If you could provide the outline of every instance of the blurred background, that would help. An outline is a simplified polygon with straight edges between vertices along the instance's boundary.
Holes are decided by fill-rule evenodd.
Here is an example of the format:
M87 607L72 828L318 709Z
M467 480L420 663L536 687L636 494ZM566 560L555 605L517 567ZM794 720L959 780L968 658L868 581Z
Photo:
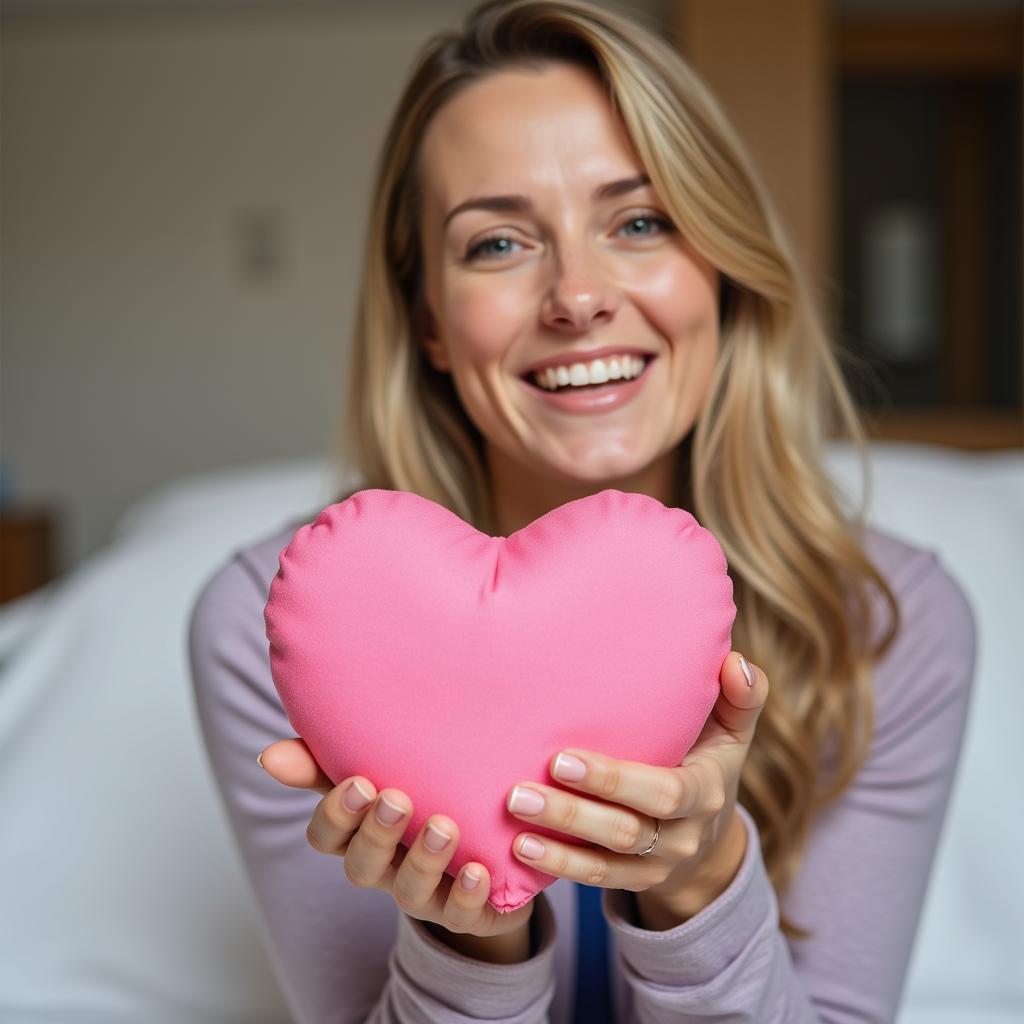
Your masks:
M229 0L5 0L2 9L2 406L0 410L0 600L9 600L78 565L110 540L119 513L155 485L181 474L325 451L334 440L373 162L389 115L417 45L473 6L463 0L269 3ZM716 91L755 155L829 311L858 400L872 415L873 435L979 449L1023 444L1021 303L1021 16L1019 0L691 0L635 0L623 4L677 45Z
M188 620L201 587L237 550L325 507L340 490L332 461L374 161L414 53L430 35L459 24L471 1L3 0L0 18L0 914L0 1012L3 1023L285 1024L294 1017L268 954L269 939L216 790L196 719L187 653ZM961 762L916 941L898 1024L1017 1024L1024 1019L1024 887L1015 884L1024 854L1024 820L1011 814L1024 766L1018 639L1024 615L1024 437L1022 335L1021 4L1015 0L622 0L615 4L669 39L709 83L747 143L816 290L872 438L866 515L874 526L936 555L964 589L978 624L976 678ZM837 442L826 451L828 471L855 504L861 496L860 464L851 445Z

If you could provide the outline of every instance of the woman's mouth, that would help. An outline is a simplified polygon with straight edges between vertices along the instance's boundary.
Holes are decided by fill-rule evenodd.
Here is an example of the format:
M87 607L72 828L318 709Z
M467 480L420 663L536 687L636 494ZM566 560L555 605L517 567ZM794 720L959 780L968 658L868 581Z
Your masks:
M561 384L553 391L536 383L531 374L520 378L534 395L551 407L570 413L603 413L620 407L628 402L642 389L649 375L651 364L656 360L656 356L646 355L635 359L634 368L643 360L638 376L630 378L626 377L601 383Z
M606 358L602 357L587 361L568 362L557 366L549 366L543 370L531 371L526 374L527 380L548 391L566 390L575 387L584 387L612 382L626 381L636 378L642 371L646 361L652 356L647 353L623 352Z

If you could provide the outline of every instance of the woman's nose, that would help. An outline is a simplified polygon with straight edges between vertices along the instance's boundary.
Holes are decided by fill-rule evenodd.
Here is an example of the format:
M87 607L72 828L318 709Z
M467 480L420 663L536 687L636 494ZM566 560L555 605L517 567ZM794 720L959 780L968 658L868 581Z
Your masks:
M542 318L546 325L561 329L586 330L597 320L609 320L613 318L619 302L613 285L589 267L579 257L558 267L543 305Z

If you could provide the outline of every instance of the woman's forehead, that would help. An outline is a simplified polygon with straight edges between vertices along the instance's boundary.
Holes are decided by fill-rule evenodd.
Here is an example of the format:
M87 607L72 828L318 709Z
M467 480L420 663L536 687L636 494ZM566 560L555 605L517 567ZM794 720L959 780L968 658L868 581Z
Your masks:
M437 111L425 133L419 161L425 197L431 205L446 210L474 195L507 194L574 183L588 189L642 170L623 125L615 115L599 83L581 69L561 66L538 71L500 71L467 88Z

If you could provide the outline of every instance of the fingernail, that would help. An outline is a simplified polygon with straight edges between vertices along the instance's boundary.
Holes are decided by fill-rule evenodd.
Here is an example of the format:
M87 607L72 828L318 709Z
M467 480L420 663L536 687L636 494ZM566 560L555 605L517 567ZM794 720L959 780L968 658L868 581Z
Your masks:
M754 684L754 677L750 667L742 654L739 654L739 660L741 669L746 679L748 687L752 687Z
M261 769L265 767L263 765L262 762L262 751L261 751L256 760Z
M532 837L527 837L520 843L520 854L529 859L539 859L544 855L545 849L542 843Z
M380 797L376 811L376 817L380 823L389 826L395 824L405 813L404 809L392 804L384 797Z
M351 785L343 792L343 801L344 805L349 811L354 812L361 810L369 804L372 797L366 794L359 785L357 781L353 781Z
M586 768L583 762L574 756L564 753L558 753L553 768L554 777L567 781L581 781L586 773Z
M475 889L480 882L480 878L474 875L469 870L465 870L461 878L461 884L464 889L468 891Z
M540 793L517 785L513 789L509 801L509 810L514 813L536 814L543 810L545 805L544 797Z
M424 836L424 842L428 849L435 852L439 851L445 848L450 841L451 837L438 829L433 824L429 824Z

